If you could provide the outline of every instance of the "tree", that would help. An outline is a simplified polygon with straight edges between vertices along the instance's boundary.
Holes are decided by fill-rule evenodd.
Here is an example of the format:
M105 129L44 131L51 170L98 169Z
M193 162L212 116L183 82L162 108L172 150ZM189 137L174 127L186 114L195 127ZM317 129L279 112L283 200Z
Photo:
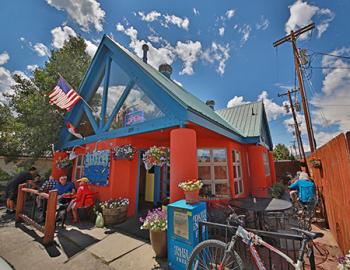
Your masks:
M273 152L274 161L275 160L295 160L294 156L290 153L287 147L283 144L278 144L274 147Z
M89 65L91 58L85 51L86 47L84 40L80 37L70 37L61 49L51 51L51 55L43 68L39 68L34 71L32 79L19 75L14 75L13 77L15 84L11 87L13 94L7 95L8 105L4 105L0 107L1 113L4 111L7 115L4 120L1 116L0 121L4 121L4 125L0 129L0 146L6 146L0 150L2 155L28 155L34 158L50 154L51 144L58 143L60 129L62 128L65 111L49 104L48 95L55 86L60 74L76 89L79 85Z

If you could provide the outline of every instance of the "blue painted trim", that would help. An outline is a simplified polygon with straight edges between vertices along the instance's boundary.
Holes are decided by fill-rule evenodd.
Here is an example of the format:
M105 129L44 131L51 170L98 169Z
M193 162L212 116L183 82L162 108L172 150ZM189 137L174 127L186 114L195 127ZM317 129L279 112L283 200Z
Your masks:
M108 93L109 81L110 74L111 58L108 58L106 61L105 75L104 78L104 85L101 108L100 120L99 127L101 131L103 128L105 119L106 111L108 97Z
M85 103L83 107L83 108L93 129L96 135L97 133L98 135L98 128L95 118L92 113L90 109L90 107L89 109Z
M121 128L114 130L109 130L109 131L87 137L83 139L78 139L59 144L57 149L60 150L76 146L90 143L98 141L102 141L108 139L121 137L125 137L137 134L145 133L167 128L175 127L180 125L180 121L175 119L169 119L165 117L151 120L141 123L136 124L131 126Z
M238 142L243 143L244 139L244 137L243 137L224 127L223 127L217 123L214 123L210 120L194 111L189 110L188 113L188 120L201 126L208 129L234 140Z
M160 186L161 170L160 166L155 166L154 169L154 197L153 199L155 207L160 201Z
M120 109L125 101L133 86L135 85L135 81L133 80L131 80L126 87L123 92L117 103L114 108L111 114L108 119L108 120L103 129L103 131L107 131L109 130L112 123Z

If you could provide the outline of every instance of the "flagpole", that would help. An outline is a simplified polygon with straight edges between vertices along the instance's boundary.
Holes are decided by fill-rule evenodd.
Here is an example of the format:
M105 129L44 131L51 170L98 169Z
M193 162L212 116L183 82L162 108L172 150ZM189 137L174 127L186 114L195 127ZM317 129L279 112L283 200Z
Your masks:
M85 100L85 99L82 98L81 95L78 94L81 99L88 107L92 112L96 112L95 111ZM67 82L62 75L58 72L58 74L65 82L66 83L73 89L75 89L72 85ZM75 91L77 92L76 89Z

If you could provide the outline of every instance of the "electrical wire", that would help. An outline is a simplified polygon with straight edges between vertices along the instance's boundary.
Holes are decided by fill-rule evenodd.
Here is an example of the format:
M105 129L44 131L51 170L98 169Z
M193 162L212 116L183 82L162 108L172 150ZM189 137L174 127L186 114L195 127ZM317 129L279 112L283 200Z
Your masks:
M313 54L324 55L330 56L333 57L345 59L349 59L350 61L350 56L338 55L327 53L321 52L317 52L309 49L309 51L313 52Z
M319 67L315 67L311 66L308 68L315 69L350 69L350 67L321 67L323 66Z

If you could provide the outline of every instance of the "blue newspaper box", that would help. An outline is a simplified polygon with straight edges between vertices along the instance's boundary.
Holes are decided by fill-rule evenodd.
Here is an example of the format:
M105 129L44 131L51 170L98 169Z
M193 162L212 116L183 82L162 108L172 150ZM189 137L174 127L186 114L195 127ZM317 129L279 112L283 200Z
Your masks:
M168 205L167 210L168 228L167 232L168 244L168 260L170 268L176 270L186 269L186 266L190 255L193 249L199 242L199 221L205 221L207 217L206 206L205 202L201 202L196 204L186 204L186 200L181 200ZM203 231L202 239L205 239L207 234Z

